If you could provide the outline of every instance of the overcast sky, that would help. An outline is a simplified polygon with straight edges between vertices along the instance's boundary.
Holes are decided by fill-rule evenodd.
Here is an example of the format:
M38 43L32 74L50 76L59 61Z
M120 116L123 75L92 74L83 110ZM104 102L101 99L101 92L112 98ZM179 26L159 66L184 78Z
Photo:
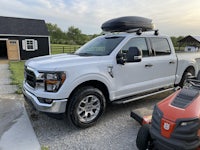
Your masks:
M53 23L58 25L63 31L67 31L69 26L74 26L78 28L85 34L97 34L101 33L101 24L109 19L124 16L140 16L149 18L153 19L156 28L160 29L160 33L166 34L171 36L190 35L200 35L200 0L123 0L125 1L119 0L11 0L1 0L0 5L0 15L3 16L19 17L28 18L39 19L43 19L47 22Z

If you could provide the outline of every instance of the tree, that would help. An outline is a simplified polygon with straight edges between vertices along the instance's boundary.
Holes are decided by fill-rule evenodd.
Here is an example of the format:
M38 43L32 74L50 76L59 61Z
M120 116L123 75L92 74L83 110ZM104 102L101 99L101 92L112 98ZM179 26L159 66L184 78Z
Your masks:
M181 43L177 42L185 37L182 36L176 37L172 36L174 37L171 37L172 42L176 50L179 50L179 47L182 46L184 46L179 44Z
M67 34L68 43L69 41L71 45L72 44L82 45L88 41L89 39L87 35L83 34L82 33L80 29L73 27L75 26L70 26L72 27L69 27L66 36Z
M178 47L179 46L179 42L178 41L184 38L183 36L175 37L173 37L175 36L171 37L172 42L174 46L174 47Z
M73 26L71 26L69 27L67 32L63 32L57 25L57 24L46 23L51 39L51 43L56 44L63 44L78 45L82 45L89 41L90 40L96 37L97 36L98 36L97 34L91 35L87 35L82 33L80 29Z
M64 32L56 25L58 24L54 24L48 23L47 24L46 23L48 30L51 37L51 43L56 44L54 43L60 44L64 44L66 40L66 36Z

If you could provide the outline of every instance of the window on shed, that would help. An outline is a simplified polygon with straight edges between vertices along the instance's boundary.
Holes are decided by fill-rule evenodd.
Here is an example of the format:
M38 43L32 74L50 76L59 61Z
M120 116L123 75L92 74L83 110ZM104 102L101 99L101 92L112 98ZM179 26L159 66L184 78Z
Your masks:
M31 39L26 39L22 41L22 45L24 50L29 51L34 51L38 49L38 45L37 40Z
M154 51L157 56L163 55L167 55L171 54L171 50L167 39L165 38L151 38L152 47Z
M9 41L11 45L16 45L17 42L15 40L11 40Z

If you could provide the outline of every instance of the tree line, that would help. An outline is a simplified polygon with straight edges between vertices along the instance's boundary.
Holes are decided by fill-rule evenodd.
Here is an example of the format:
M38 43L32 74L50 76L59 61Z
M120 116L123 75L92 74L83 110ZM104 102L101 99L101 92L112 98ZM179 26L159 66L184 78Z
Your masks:
M60 28L56 25L58 24L46 23L51 39L51 43L54 44L61 44L78 45L82 45L86 43L88 41L92 39L97 36L98 36L97 34L89 35L83 34L81 30L80 29L73 26L70 26L67 31L62 31L61 28Z
M54 44L61 44L78 45L82 45L89 41L90 40L96 37L101 34L99 34L87 35L82 33L82 31L80 29L73 26L70 26L67 31L62 31L61 28L58 27L57 24L46 23L48 30L51 37L51 43ZM179 45L178 41L185 37L181 36L177 37L173 36L171 39L174 45L174 47L179 47Z
M177 42L184 38L184 36L177 36L179 37L172 36L171 39L174 46L176 48L182 45L179 45L179 42Z

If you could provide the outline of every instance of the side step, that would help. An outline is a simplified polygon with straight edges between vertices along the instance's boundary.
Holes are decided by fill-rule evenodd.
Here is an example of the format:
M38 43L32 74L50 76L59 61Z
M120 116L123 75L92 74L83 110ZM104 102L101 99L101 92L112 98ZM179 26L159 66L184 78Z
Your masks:
M129 97L120 99L118 100L113 101L112 103L115 104L125 104L136 100L148 97L154 95L169 91L174 90L174 86L173 88L164 89L155 91L151 91L150 93L144 93Z

